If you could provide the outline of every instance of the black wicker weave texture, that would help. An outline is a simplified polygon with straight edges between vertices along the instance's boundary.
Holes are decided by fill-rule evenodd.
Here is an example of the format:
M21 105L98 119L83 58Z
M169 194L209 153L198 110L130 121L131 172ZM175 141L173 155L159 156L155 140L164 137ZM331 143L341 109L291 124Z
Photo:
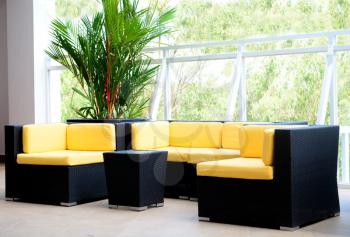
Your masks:
M104 153L104 157L107 185L109 204L112 205L122 206L141 207L150 206L150 205L164 202L164 190L166 170L166 166L167 152L159 151L136 151L129 150L125 151L121 151Z
M307 225L332 216L340 211L337 184L337 167L339 132L339 126L318 126L316 127L285 129L277 129L275 133L274 166L274 179L270 181L235 179L212 177L198 177L199 211L199 217L209 217L212 221L278 228L282 226L292 228Z
M74 166L19 165L16 161L18 154L23 152L22 145L22 126L5 126L5 133L6 138L5 153L6 153L5 160L6 198L16 198L25 201L54 204L67 203L82 203L94 200L105 199L107 195L106 187L106 183L103 163Z

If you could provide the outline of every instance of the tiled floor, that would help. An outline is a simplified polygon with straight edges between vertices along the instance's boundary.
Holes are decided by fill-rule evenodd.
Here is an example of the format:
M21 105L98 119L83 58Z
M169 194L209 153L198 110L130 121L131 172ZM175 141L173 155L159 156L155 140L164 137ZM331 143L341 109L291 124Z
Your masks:
M86 237L99 236L103 237L114 236L148 236L153 237L158 236L165 237L169 236L180 237L184 236L195 237L217 236L222 237L233 237L264 236L268 237L287 236L308 236L312 237L321 236L350 236L350 190L340 190L341 204L341 216L334 218L306 227L294 232L287 232L276 230L202 222L197 221L197 203L189 201L166 199L164 207L150 209L143 212L134 212L126 210L114 209L108 209L106 200L77 206L68 208L64 207L16 202L8 202L4 201L4 167L0 164L0 237L16 236L23 236L27 237L34 236L68 236L77 237L82 236Z

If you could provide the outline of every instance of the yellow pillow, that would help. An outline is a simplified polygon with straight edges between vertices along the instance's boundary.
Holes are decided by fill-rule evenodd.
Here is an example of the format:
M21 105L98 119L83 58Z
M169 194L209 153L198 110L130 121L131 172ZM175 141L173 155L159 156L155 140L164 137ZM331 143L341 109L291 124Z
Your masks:
M248 126L243 126L241 127L239 132L240 150L241 157L260 158L262 158L263 154L264 130L268 129L281 127L285 127L287 126L283 126L257 125L246 125Z
M170 122L170 146L181 147L204 148L221 148L222 132L222 128L223 124L219 122Z
M57 124L41 124L23 125L23 133L22 137L23 145L23 149L24 153L38 153L59 150L66 150L66 131L67 125L62 123Z
M274 138L275 130L273 129L266 129L264 132L263 150L263 154L262 159L265 165L269 166L273 165L274 157L273 158L274 152Z
M137 150L143 150L167 147L169 146L169 122L165 121L158 121L154 122L141 122L132 124L132 149Z
M244 125L246 123L242 122L226 122L223 124L222 135L222 148L229 149L240 149L239 136L239 131L240 127Z
M293 125L285 124L287 125L280 124L278 125L250 125L244 126L240 128L240 137L239 135L240 143L241 157L263 158L264 133L265 130L269 129L286 128L291 128L306 127L309 125Z
M112 151L116 150L116 140L115 127L113 124L95 123L86 123L84 124L72 124L68 125L67 130L67 146L68 150L89 151Z

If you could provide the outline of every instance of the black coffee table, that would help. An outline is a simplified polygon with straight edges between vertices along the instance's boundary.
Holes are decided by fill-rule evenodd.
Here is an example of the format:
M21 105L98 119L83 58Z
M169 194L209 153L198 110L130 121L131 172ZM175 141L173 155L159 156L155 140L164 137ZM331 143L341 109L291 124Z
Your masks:
M149 207L159 207L164 205L164 190L166 171L167 151L145 151L123 150L125 151L108 152L104 154L104 161L107 184L108 199L110 208L127 207L132 210L139 211L145 210Z

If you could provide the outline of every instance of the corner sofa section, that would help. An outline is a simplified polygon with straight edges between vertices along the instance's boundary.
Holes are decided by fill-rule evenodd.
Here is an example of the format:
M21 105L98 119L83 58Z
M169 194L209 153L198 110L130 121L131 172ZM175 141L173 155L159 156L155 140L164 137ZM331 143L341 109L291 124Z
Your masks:
M9 200L20 200L34 202L66 205L67 206L74 205L81 202L106 198L106 185L103 161L103 151L116 151L116 143L115 126L111 124L40 124L42 125L5 126L5 134L6 138L5 151L6 157L5 161L6 169L6 198Z
M292 128L273 128L248 126L240 128L241 146L241 158L223 160L215 162L204 162L197 165L199 199L198 204L198 213L201 220L277 228L288 230L293 230L308 224L337 215L340 211L337 184L337 168L339 133L339 126L316 126Z
M196 165L201 162L206 161L214 161L239 157L239 142L238 137L239 127L245 123L226 122L228 123L216 122L182 122L176 121L172 122L164 121L158 121L154 122L133 123L131 126L131 139L132 149L137 150L161 150L168 151L167 172L167 177L165 193L166 197L185 198L191 197L196 198Z

